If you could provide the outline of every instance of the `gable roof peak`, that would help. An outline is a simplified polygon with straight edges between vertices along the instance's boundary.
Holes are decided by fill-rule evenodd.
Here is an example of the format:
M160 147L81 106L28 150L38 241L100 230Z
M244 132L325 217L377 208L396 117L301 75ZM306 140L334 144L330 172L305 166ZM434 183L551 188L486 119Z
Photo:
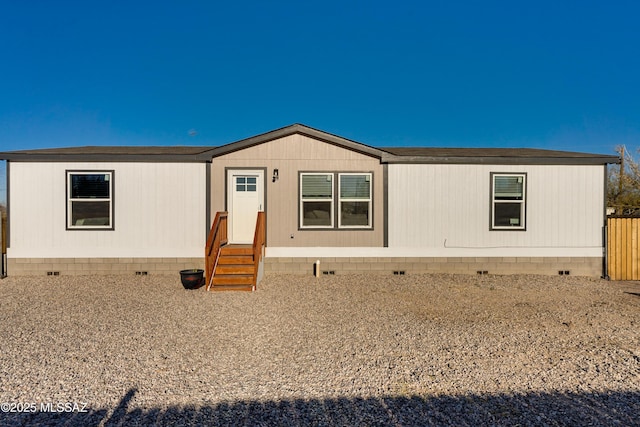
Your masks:
M363 154L378 158L380 158L386 153L382 150L345 138L298 123L294 124L261 134L241 140L213 149L211 154L215 157L261 144L277 139L283 138L295 134L299 134Z

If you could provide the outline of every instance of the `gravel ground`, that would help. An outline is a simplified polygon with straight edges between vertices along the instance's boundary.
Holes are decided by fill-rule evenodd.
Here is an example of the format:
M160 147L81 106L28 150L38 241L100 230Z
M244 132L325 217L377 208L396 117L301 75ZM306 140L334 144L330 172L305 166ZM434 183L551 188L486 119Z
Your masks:
M189 291L182 289L177 276L131 277L11 277L0 281L0 384L0 425L451 425L640 425L640 285L574 277L419 275L381 277L370 275L334 276L320 278L278 275L267 276L255 293Z

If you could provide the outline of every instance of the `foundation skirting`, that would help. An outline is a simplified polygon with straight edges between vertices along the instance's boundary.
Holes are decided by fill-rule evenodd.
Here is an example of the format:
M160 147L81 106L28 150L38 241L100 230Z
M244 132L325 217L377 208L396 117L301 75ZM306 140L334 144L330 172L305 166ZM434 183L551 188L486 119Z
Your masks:
M204 269L204 257L200 258L8 258L7 276L42 275L103 275L120 274L125 275L178 274L180 270L196 268Z
M301 258L285 257L273 258L269 257L264 259L264 273L314 274L315 261L320 260L320 274L378 273L385 274L437 273L476 274L483 272L490 274L530 274L557 275L561 272L568 275L597 277L601 277L603 259L599 257L542 257L430 258L393 257L385 258L341 257ZM204 268L204 258L8 258L7 275L94 275L121 274L125 275L146 274L177 274L182 269Z
M391 257L387 258L338 257L310 258L283 258L265 258L265 273L314 274L314 262L320 260L320 274L376 273L385 274L440 273L469 274L477 274L481 271L485 274L528 274L557 275L561 272L568 275L598 277L602 275L603 258L598 257L524 257L428 258Z

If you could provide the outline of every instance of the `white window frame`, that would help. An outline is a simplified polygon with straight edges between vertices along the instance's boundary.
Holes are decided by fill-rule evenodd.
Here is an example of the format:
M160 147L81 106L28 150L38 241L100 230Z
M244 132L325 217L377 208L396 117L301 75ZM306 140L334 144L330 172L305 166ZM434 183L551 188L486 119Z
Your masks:
M334 201L335 197L335 189L334 174L329 172L301 172L299 179L299 215L300 219L299 224L300 229L334 229L335 205ZM314 198L303 198L303 176L331 176L331 197L322 199ZM304 225L304 202L330 202L330 225Z
M507 230L522 231L526 230L526 214L527 192L527 173L495 173L491 172L491 217L490 230L497 230L502 231ZM497 200L495 194L496 194L495 189L496 177L516 177L522 179L522 200ZM498 226L495 222L495 208L496 204L500 204L502 203L508 203L512 204L516 203L520 203L520 224L509 226Z
M368 229L372 228L372 194L373 190L372 181L372 173L358 172L350 172L346 173L338 173L338 192L337 190L338 206L338 228L343 229ZM369 183L369 195L368 199L356 198L342 198L341 195L342 176L364 176L368 178L364 180ZM342 202L368 202L368 210L367 225L342 225Z
M66 193L67 205L66 220L67 230L114 230L114 170L66 170ZM72 176L79 175L104 175L109 177L109 198L72 198ZM98 202L109 202L109 225L77 225L72 223L73 213L73 203Z

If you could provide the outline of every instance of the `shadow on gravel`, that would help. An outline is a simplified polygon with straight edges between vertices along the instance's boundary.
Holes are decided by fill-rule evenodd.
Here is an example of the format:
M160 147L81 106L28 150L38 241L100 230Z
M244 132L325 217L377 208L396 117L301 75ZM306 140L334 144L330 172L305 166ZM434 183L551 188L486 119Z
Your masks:
M569 426L586 425L611 425L640 426L640 392L582 393L548 393L422 397L416 396L404 397L340 398L270 401L241 401L217 404L212 406L155 408L150 410L128 409L129 403L137 391L132 388L113 409L87 409L87 413L46 412L24 413L0 413L0 426L130 426L134 425L227 426L243 425L248 426L366 426L467 425L471 426L484 425L526 426L539 425Z

